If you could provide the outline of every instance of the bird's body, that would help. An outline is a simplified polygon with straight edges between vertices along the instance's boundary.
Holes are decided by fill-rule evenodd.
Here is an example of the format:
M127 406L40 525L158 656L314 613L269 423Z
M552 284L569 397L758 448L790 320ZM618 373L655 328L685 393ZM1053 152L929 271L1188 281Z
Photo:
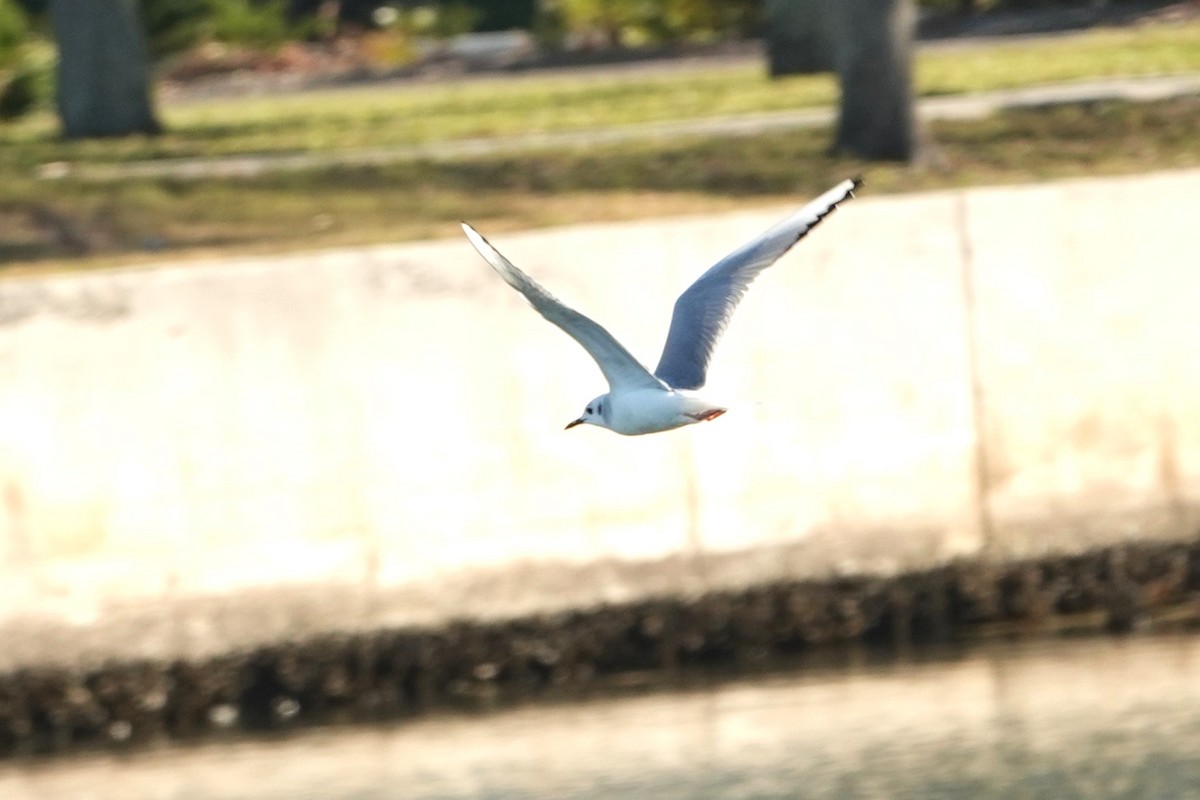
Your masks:
M599 424L623 435L638 435L665 431L691 424L714 419L726 410L700 398L665 387L661 388L616 389L597 398L587 406L591 411L585 410L585 415L572 423L569 427L591 421L589 417L596 416Z
M540 314L575 339L595 359L611 389L588 404L581 416L566 427L590 423L628 436L654 433L711 420L726 412L724 408L683 392L703 387L711 354L734 309L755 277L778 259L843 201L852 197L861 180L845 180L752 241L725 257L701 276L678 298L660 362L653 373L639 362L603 327L559 301L514 265L465 222L462 227L471 243L508 284L523 294Z

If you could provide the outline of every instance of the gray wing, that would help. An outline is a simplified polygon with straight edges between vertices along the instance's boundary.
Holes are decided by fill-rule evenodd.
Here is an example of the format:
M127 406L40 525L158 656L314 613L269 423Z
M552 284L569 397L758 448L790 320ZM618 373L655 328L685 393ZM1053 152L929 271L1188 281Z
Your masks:
M598 364L611 390L642 387L664 389L664 384L639 362L604 328L589 318L560 302L535 281L516 267L465 221L461 226L473 246L507 283L522 294L541 315L577 341Z
M776 261L842 202L854 197L854 190L863 184L860 178L855 178L838 184L757 238L725 257L702 275L677 299L663 353L654 374L672 387L678 389L698 389L705 384L707 368L717 341L727 326L734 310L757 275Z

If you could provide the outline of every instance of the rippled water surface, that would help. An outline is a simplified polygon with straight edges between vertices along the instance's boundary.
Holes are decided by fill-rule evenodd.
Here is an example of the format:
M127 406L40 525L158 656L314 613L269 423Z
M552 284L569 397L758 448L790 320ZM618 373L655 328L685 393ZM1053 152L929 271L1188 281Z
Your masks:
M390 727L306 733L283 741L212 744L115 757L88 756L52 762L0 765L0 798L207 800L219 798L415 798L577 799L612 798L1172 798L1200 795L1200 638L1176 636L986 645L945 660L852 665L842 670L730 682L714 688L502 712L479 717L429 719Z

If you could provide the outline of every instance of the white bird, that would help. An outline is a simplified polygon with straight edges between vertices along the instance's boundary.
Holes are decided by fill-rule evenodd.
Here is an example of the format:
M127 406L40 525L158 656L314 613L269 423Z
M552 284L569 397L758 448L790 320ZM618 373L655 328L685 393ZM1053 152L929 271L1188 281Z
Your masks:
M705 384L707 367L716 344L751 282L766 268L773 264L842 202L853 197L862 180L857 178L843 181L711 267L677 299L662 356L653 374L635 358L615 337L591 319L560 302L529 276L522 272L467 223L461 225L472 245L509 285L521 293L541 315L577 341L597 363L609 386L609 391L588 403L582 415L567 425L566 430L581 424L592 424L627 436L660 432L717 418L727 410L682 391L699 389Z

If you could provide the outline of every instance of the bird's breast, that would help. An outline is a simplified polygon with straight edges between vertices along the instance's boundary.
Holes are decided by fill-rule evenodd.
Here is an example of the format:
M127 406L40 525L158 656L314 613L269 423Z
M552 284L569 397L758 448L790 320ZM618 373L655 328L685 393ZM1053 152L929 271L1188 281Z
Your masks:
M701 400L671 391L651 390L638 390L611 396L611 429L626 435L638 435L664 431L701 421L705 412L713 410L714 406Z

